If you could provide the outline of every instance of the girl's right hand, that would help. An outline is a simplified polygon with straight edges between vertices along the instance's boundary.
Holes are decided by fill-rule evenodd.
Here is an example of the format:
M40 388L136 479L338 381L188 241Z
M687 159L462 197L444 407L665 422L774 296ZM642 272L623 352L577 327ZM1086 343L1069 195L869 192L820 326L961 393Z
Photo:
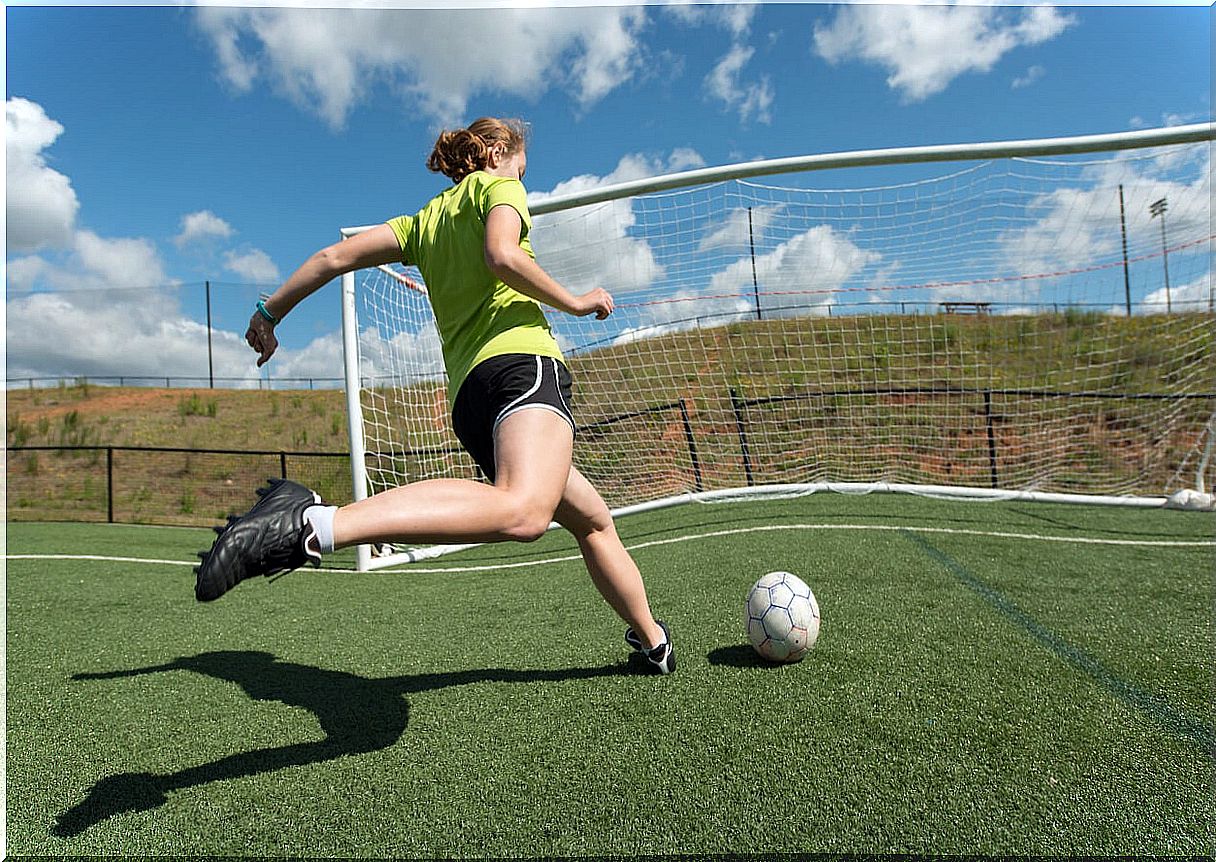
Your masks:
M247 344L260 355L256 363L259 368L269 360L279 346L274 330L274 325L265 319L259 312L255 312L251 318L249 326L245 336Z
M596 288L591 291L578 297L579 306L573 313L577 316L584 316L594 313L598 321L607 318L614 310L614 301L612 295L607 291L601 288Z

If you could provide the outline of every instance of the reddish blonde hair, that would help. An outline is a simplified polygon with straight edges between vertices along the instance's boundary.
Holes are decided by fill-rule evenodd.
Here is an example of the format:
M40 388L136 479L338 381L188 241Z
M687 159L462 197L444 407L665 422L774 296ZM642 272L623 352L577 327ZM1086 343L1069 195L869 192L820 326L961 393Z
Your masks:
M474 121L467 128L441 132L427 161L427 166L430 171L445 174L456 184L475 171L483 169L487 166L490 148L499 143L506 144L508 155L527 148L528 126L521 120L484 117Z

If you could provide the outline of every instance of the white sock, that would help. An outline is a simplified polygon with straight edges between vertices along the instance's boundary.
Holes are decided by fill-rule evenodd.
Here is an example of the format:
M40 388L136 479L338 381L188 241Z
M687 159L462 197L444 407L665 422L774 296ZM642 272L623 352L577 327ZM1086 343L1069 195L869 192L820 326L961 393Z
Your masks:
M312 528L318 544L319 551L324 554L334 552L334 536L333 525L337 506L315 505L305 508L304 517Z

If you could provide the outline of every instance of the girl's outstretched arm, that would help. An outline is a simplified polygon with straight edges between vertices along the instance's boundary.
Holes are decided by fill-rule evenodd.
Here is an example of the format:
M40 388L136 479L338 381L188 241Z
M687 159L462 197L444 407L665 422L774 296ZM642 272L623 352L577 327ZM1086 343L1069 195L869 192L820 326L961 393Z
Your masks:
M248 344L260 354L256 365L261 366L273 355L278 345L274 330L275 325L301 301L334 278L357 269L400 261L401 251L394 232L384 223L362 233L319 250L309 257L261 306L273 320L266 317L260 309L254 312L245 337Z

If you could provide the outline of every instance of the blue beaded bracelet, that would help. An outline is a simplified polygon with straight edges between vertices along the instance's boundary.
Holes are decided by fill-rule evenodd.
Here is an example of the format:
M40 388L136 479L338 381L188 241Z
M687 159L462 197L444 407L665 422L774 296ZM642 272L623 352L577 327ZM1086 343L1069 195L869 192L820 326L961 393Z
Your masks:
M265 300L259 299L256 305L257 310L263 317L266 320L276 326L280 319L270 313L265 306Z

